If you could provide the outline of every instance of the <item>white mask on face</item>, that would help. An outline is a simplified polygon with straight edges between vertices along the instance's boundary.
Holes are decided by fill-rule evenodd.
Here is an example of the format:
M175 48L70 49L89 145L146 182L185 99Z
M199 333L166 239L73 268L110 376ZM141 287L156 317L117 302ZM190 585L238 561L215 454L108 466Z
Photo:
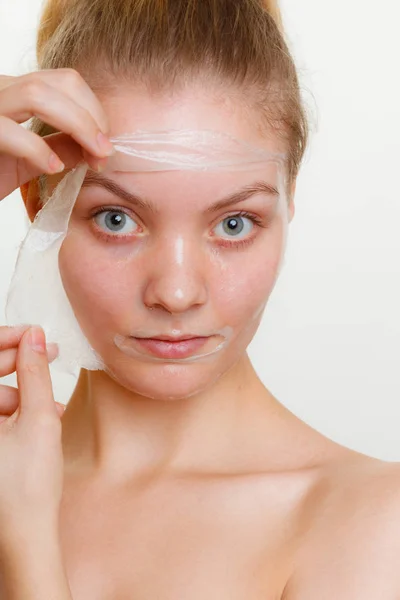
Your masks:
M69 232L70 217L88 170L87 163L82 163L63 178L34 220L20 249L6 304L6 316L8 325L37 324L44 328L48 344L55 341L59 346L59 357L53 362L57 368L72 373L81 367L90 370L102 370L106 368L101 356L92 348L81 329L63 287L58 262L60 248ZM278 191L274 204L275 234L270 244L279 243L281 257L277 277L281 269L287 242L288 212L286 170L286 155L274 154L222 133L211 131L184 131L172 130L167 132L138 131L132 134L125 134L112 139L116 152L109 160L106 173L119 172L133 172L188 171L206 172L262 170L268 183ZM222 341L215 347L206 349L189 359L176 359L176 362L202 360L210 360L229 343L232 333L228 324L218 332L198 332L204 335L217 334ZM127 355L140 358L140 353L129 344L129 339L116 333L114 340L115 345ZM254 325L254 320L261 318L266 302L258 311L249 327ZM140 332L145 337L151 337L152 331Z

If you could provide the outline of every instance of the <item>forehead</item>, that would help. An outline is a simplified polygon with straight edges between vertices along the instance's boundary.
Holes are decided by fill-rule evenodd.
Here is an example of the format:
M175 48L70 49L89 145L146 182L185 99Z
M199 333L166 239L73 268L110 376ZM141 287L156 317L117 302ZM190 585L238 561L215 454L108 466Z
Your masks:
M132 83L120 85L96 93L99 97L109 120L111 137L133 132L139 129L159 131L177 130L212 130L227 134L273 153L285 153L284 140L265 123L263 115L249 104L242 92L229 90L229 92L213 87L205 87L194 83L178 90L165 92L150 92L147 86Z
M218 172L213 173L176 171L150 172L136 172L106 171L100 175L93 172L88 172L77 200L78 207L88 204L113 202L112 197L121 199L135 210L143 211L152 218L157 217L176 219L180 220L200 213L208 218L238 206L246 207L246 201L251 200L252 209L269 210L276 210L279 201L283 198L282 189L279 185L279 178L276 173L277 164L271 164L261 169L257 168L244 171ZM103 189L107 195L98 191Z

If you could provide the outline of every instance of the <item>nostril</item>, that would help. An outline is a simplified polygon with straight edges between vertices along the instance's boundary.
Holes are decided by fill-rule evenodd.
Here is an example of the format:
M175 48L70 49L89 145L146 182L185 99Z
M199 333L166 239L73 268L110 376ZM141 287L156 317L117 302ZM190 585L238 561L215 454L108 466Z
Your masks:
M206 282L202 275L195 272L185 273L168 270L163 272L153 273L143 292L142 303L149 309L159 308L171 314L181 314L206 303L208 298L208 290Z

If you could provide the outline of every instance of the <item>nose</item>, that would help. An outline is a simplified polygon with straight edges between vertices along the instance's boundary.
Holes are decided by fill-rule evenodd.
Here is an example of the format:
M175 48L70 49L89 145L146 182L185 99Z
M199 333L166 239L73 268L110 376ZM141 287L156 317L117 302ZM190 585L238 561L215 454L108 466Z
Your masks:
M174 245L164 246L159 245L155 256L150 259L152 265L144 292L144 304L149 308L160 308L171 314L181 314L191 309L206 304L208 297L208 290L204 257L189 243L180 238Z

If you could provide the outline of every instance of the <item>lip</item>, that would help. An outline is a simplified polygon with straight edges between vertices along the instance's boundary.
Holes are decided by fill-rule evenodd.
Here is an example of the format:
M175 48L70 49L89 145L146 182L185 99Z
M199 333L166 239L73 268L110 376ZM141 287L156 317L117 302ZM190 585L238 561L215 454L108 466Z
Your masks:
M171 338L170 336L160 336L156 338L130 338L137 344L151 354L161 358L186 358L192 355L203 346L210 337L195 337L183 336L175 338Z
M165 341L174 342L186 341L187 340L209 337L210 336L201 336L194 334L183 334L179 336L160 335L150 338L135 338L138 339L149 339Z

